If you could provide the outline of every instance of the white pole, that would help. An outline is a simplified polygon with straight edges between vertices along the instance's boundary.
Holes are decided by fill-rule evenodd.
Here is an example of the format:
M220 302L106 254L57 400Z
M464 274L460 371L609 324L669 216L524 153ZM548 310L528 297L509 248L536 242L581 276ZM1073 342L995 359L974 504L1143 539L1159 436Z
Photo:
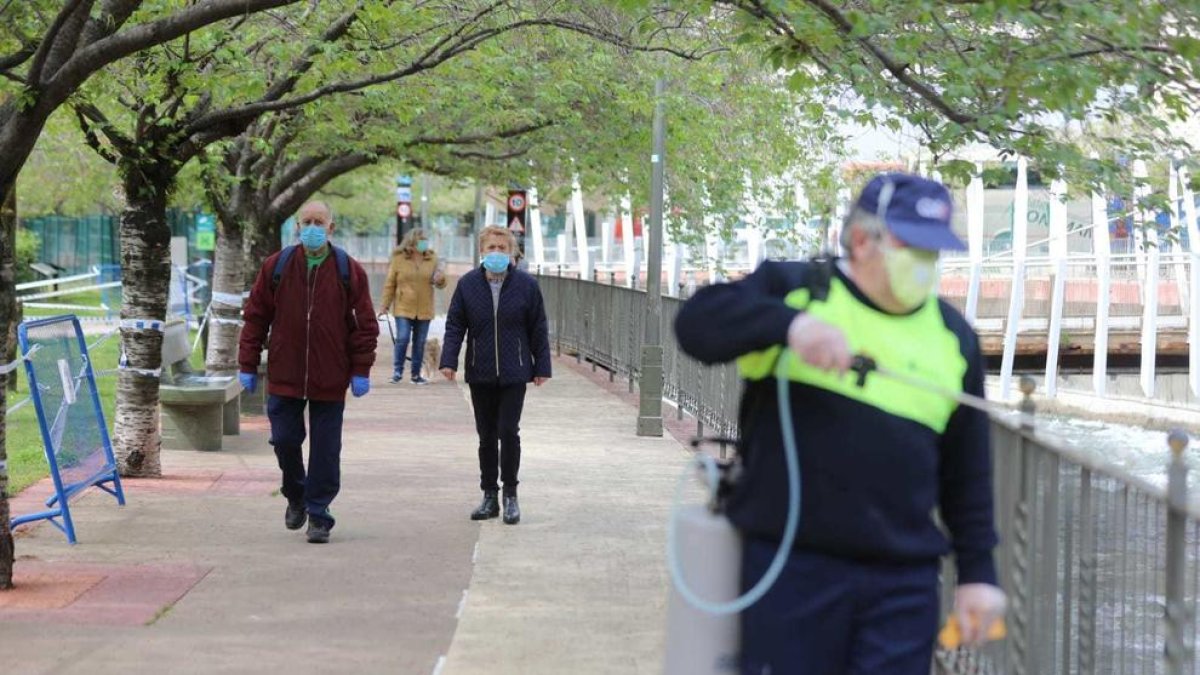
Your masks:
M1029 200L1027 174L1027 160L1022 156L1018 161L1017 175L1014 193L1012 228L1012 247L1014 259L1018 256L1022 259L1027 258L1028 232L1028 220Z
M1049 217L1050 255L1055 269L1052 296L1052 302L1047 343L1047 355L1045 381L1046 393L1049 398L1056 397L1057 387L1058 357L1062 326L1065 280L1067 269L1066 261L1067 253L1067 220L1064 200L1066 196L1066 184L1061 180L1057 179L1052 182L1050 189Z
M581 279L591 280L593 278L592 271L592 261L589 254L588 241L581 188L579 183L578 176L574 176L572 183L572 193L571 204L578 255L580 274Z
M536 187L531 187L528 192L530 224L528 235L532 240L533 263L540 269L545 263L545 244L537 191Z
M1092 192L1091 200L1093 243L1097 277L1097 302L1095 315L1094 340L1093 390L1099 396L1104 396L1106 392L1108 344L1108 318L1110 299L1111 271L1111 245L1109 233L1106 202L1104 194Z
M968 229L968 240L970 271L970 278L966 308L966 319L973 324L977 317L981 279L983 252L984 226L984 191L982 179L982 163L976 163L975 173L968 187L966 195L966 206Z
M620 206L621 212L623 254L626 277L626 287L632 287L638 274L634 236L634 226L631 213L631 199L627 193L621 200Z
M1135 185L1133 197L1133 202L1130 206L1130 219L1133 224L1134 257L1138 279L1146 279L1147 252L1148 248L1146 234L1148 225L1139 202L1143 196L1149 194L1149 189L1143 190L1142 184L1146 182L1148 174L1144 160L1134 160L1132 167L1132 172Z
M1012 255L1014 265L1009 307L1005 329L1001 370L1001 395L1004 400L1009 398L1020 321L1023 312L1027 232L1028 192L1026 165L1026 158L1020 157L1018 164L1011 229L1012 233Z
M686 253L685 247L681 244L672 242L668 242L666 246L667 268L667 282L669 295L678 298L682 281L682 263Z
M747 244L747 252L749 271L755 270L764 258L763 234L758 224L747 227L745 237Z
M601 238L602 242L601 251L601 260L607 265L611 264L613 236L615 224L612 218L608 217L607 212L601 223Z
M1153 213L1142 208L1140 201L1150 193L1145 164L1142 160L1135 160L1133 169L1136 182L1135 195L1136 231L1141 233L1141 241L1145 249L1143 256L1145 260L1142 271L1143 287L1143 309L1141 339L1140 383L1144 395L1149 398L1153 398L1155 393L1158 299L1158 287L1160 252L1158 248L1158 238L1157 225Z
M1179 196L1178 173L1175 160L1173 157L1169 162L1168 194L1169 208L1169 231L1179 236L1182 213L1181 215L1178 202ZM1175 281L1180 300L1180 308L1186 308L1190 306L1190 291L1187 280L1186 263L1182 255L1182 246L1172 246L1172 258L1175 262L1171 265L1172 277Z
M834 220L829 229L831 241L827 243L829 249L837 252L838 256L845 256L847 252L842 249L840 241L841 239L840 235L845 218L848 213L851 197L851 193L849 187L842 187L837 192L837 199L834 216Z
M490 199L485 199L485 211L484 226L494 225L497 217L497 209Z
M1186 166L1180 166L1178 176L1183 204L1183 215L1185 219L1189 243L1189 251L1190 291L1189 318L1188 322L1189 330L1189 380L1193 395L1200 396L1200 320L1200 226L1197 221L1197 211L1192 192L1189 185L1189 172Z

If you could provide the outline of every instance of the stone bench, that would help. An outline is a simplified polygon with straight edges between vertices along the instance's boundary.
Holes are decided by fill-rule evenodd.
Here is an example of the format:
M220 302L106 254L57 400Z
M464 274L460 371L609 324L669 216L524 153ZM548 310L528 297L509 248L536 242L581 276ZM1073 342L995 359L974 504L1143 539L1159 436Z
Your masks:
M187 324L181 320L166 323L162 351L162 370L160 388L162 446L167 449L188 449L214 451L222 449L223 435L239 435L240 398L241 387L235 376L207 376L193 371L188 362L192 350L188 340Z

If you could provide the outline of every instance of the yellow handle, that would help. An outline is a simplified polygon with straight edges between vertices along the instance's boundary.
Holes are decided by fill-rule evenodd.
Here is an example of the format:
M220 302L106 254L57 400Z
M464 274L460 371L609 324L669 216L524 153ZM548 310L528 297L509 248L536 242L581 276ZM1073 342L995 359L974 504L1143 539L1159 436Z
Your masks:
M960 646L962 639L960 628L957 618L952 615L938 635L939 644L945 649L954 649ZM996 641L1006 638L1006 627L1003 619L998 619L992 623L987 632L986 641Z

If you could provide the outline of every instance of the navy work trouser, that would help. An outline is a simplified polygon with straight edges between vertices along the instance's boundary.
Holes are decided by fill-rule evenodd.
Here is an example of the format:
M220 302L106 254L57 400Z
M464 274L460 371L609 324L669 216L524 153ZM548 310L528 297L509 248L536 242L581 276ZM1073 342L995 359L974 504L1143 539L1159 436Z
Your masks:
M809 552L794 551L778 580L765 597L741 614L741 675L929 675L939 613L937 563L901 564L856 561ZM776 543L749 538L743 543L742 586L746 591L763 576L778 547Z
M334 519L327 508L340 490L340 457L345 401L318 401L270 395L267 402L267 412L271 427L271 441L282 472L282 494L292 503L303 502L311 519L328 523L332 527ZM307 475L303 459L302 446L306 437L304 410L307 404L309 411L309 458Z
M519 426L526 390L526 383L510 385L470 384L470 391L479 442L478 452L482 490L498 490L498 478L502 480L507 491L515 491L517 485L521 451L519 433Z

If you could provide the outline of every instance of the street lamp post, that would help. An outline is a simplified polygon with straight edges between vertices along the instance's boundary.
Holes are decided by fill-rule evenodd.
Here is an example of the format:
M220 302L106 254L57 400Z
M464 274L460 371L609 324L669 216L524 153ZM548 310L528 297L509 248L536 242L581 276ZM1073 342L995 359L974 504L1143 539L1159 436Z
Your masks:
M647 297L644 340L641 357L641 376L637 432L638 436L663 436L662 408L663 380L663 348L661 340L661 280L665 167L665 125L663 99L665 83L661 76L655 83L655 108L653 122L653 142L649 242L647 261Z

